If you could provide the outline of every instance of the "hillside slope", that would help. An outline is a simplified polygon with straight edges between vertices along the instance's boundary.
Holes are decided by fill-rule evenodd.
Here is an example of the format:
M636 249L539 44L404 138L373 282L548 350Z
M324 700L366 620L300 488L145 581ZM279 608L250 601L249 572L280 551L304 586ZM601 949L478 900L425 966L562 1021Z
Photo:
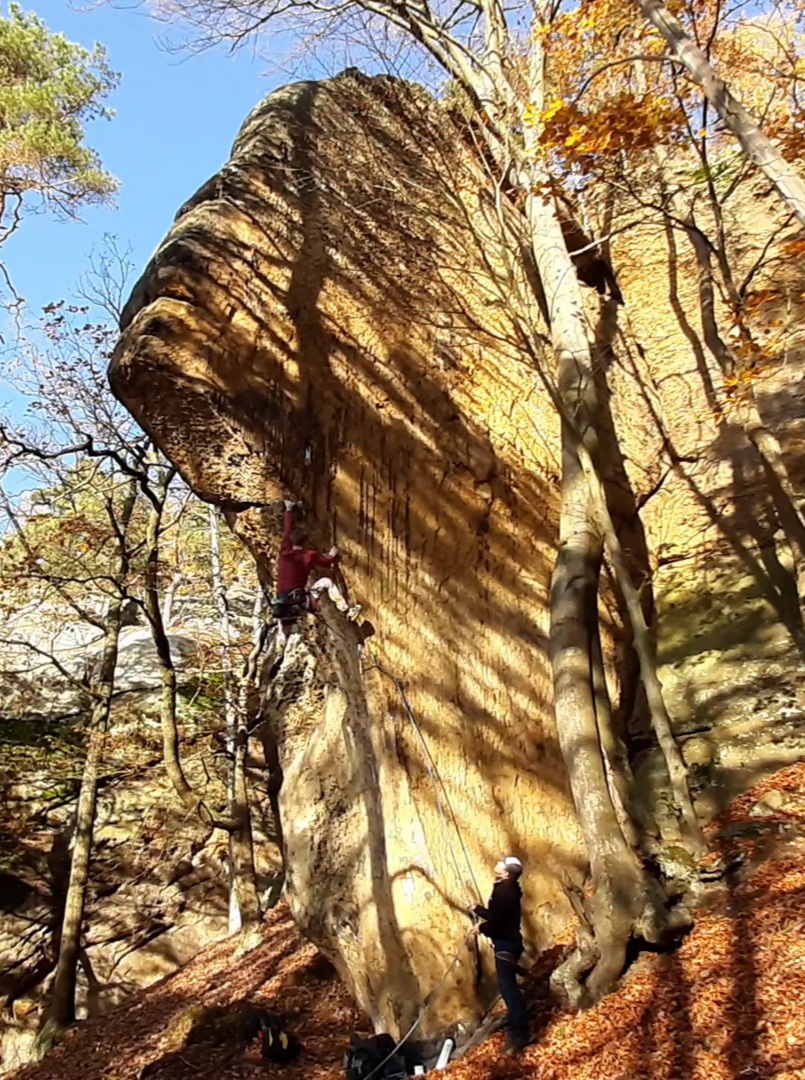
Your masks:
M711 828L713 849L730 869L725 884L715 887L691 934L674 954L641 958L616 992L588 1013L570 1017L547 1003L539 978L533 981L532 1013L537 1039L517 1061L502 1055L502 1036L496 1035L449 1069L455 1080L504 1080L530 1076L542 1080L731 1080L761 1078L788 1080L805 1077L805 939L802 932L805 888L805 765L794 765L760 783L733 804ZM351 1030L361 1030L359 1014L329 964L297 933L283 904L266 919L265 943L240 957L236 938L209 948L182 971L141 994L134 1003L82 1026L46 1060L17 1074L19 1080L126 1080L137 1077L164 1080L255 1078L275 1073L291 1080L341 1077L341 1059ZM243 999L281 1011L304 1043L305 1053L292 1067L269 1066L239 1039L236 1022L199 1023L204 1008L226 1008ZM544 976L553 958L546 955L537 967Z

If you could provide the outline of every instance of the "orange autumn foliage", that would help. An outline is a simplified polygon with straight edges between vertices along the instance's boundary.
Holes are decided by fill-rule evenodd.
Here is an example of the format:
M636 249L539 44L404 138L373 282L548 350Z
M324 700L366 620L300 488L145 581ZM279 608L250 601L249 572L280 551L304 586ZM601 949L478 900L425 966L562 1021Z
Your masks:
M643 957L627 974L615 992L590 1011L572 1016L550 1003L544 980L561 955L561 946L538 960L529 996L535 1042L518 1058L505 1057L503 1035L496 1035L446 1070L445 1080L768 1080L799 1080L805 1075L805 942L802 901L805 896L805 764L795 764L762 781L734 802L708 829L712 855L733 868L696 915L694 928L676 952ZM258 1080L275 1074L287 1080L343 1080L342 1057L352 1030L368 1030L333 971L295 929L284 904L267 914L262 945L239 957L237 936L210 947L181 971L138 995L135 1001L79 1026L49 1058L18 1073L16 1080L131 1080L146 1076L151 1080ZM245 998L282 1014L304 1047L299 1060L281 1069L261 1059L254 1046L243 1043L234 1027L215 1029L196 1039L179 1038L189 1011L227 1007ZM778 796L769 806L761 801L771 790Z

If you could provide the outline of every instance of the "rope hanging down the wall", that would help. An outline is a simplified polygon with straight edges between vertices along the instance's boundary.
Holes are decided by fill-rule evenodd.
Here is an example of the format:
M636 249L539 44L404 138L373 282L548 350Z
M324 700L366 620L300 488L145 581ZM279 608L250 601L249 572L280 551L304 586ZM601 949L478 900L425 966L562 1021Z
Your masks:
M402 680L389 672L376 660L374 666L394 684L401 698L407 716L422 746L426 759L426 766L433 785L441 821L458 880L464 882L442 800L442 795L448 808L458 842L462 851L472 883L479 900L483 899L448 793L409 701ZM419 1026L426 1012L445 984L475 932L475 927L470 927L439 981L428 994L411 1026L385 1058L369 1073L365 1080L372 1080L411 1037ZM286 657L290 641L286 641L280 660L280 668Z
M442 779L421 728L417 721L405 691L402 680L385 669L376 659L374 664L380 672L393 682L399 693L407 716L420 741L426 757L426 764L435 792L437 805L459 882L464 880L459 866L451 833L440 794L444 797L457 838L478 900L482 903L483 899L462 835L461 831L445 785Z

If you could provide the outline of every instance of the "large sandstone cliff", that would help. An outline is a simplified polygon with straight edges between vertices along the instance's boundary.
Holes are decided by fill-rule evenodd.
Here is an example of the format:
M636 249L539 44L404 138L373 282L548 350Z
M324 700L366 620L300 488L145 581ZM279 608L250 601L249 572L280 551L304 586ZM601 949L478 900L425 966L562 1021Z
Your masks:
M477 968L490 960L469 946L443 979L469 928L464 908L489 888L489 868L503 850L526 860L526 937L532 948L546 946L568 917L561 878L581 875L585 861L557 743L547 647L548 595L557 521L558 424L521 342L517 321L527 290L509 272L493 210L468 151L427 96L395 80L348 73L328 82L295 84L270 96L245 122L228 163L183 208L128 303L111 375L114 390L202 497L220 504L251 549L267 586L272 580L283 494L303 500L315 540L340 546L351 599L361 603L376 632L362 647L333 621L306 629L294 646L298 679L283 701L267 699L284 773L281 801L291 907L299 924L332 960L376 1025L404 1031L434 989L422 1022L423 1035L476 1020L489 996ZM672 598L688 577L673 570L675 563L719 549L718 525L702 530L690 508L719 496L730 520L747 492L765 500L759 485L727 490L710 428L690 422L704 397L695 361L666 312L656 354L640 343L650 313L620 327L612 300L596 315L612 423L603 447L610 494L635 569L645 583L665 558L659 610L682 609L681 629L658 628L662 655L691 730L701 726L691 642L698 609L711 610L719 582L701 582L681 600ZM623 712L640 718L632 664L613 597L608 648L612 689ZM781 676L796 663L782 619L755 578L745 609L777 643ZM685 441L687 465L668 465L668 436ZM516 243L515 210L509 208L501 225ZM749 540L753 565L769 536Z

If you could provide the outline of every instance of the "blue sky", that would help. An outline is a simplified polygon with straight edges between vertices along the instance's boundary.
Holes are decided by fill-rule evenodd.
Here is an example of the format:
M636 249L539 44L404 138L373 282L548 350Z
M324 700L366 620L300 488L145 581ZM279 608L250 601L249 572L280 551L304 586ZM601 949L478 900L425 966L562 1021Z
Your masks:
M99 151L105 165L121 183L115 206L85 209L82 222L61 222L46 214L26 216L18 233L5 244L2 254L18 292L25 298L32 313L48 302L72 295L90 250L101 245L105 232L117 235L123 245L132 244L134 265L141 268L165 233L181 203L226 160L240 124L254 104L285 79L263 75L266 66L245 49L233 57L223 49L196 56L174 56L158 43L166 28L149 17L142 8L117 8L106 6L80 12L61 0L23 0L23 10L34 10L50 28L87 46L99 41L107 47L112 68L122 74L122 81L108 103L117 111L114 119L90 124L87 142Z
M84 208L81 221L61 221L46 213L25 212L20 229L4 245L1 254L18 294L27 302L23 324L30 329L45 305L58 300L75 300L81 276L87 270L90 252L103 250L105 234L116 237L122 250L130 247L135 279L171 225L176 209L226 161L240 125L255 104L277 87L294 79L332 74L350 63L359 63L367 70L378 70L377 59L353 49L324 50L295 65L292 76L280 68L290 49L287 34L266 34L260 43L262 56L247 47L232 55L225 47L198 54L168 50L163 39L171 29L149 16L145 2L80 0L21 0L22 9L35 12L51 30L91 48L97 40L107 48L111 68L121 74L121 83L107 101L116 114L111 120L95 121L87 126L87 143L99 152L104 166L121 182L113 205ZM0 307L0 414L20 415L26 404L4 376L17 354L15 324ZM407 50L403 52L409 75L418 76Z
M107 103L117 112L113 119L88 124L87 143L98 151L106 168L117 177L121 184L113 205L85 208L80 221L61 221L46 213L25 213L20 229L3 246L2 257L17 291L26 301L23 325L32 325L44 305L59 299L73 300L90 251L102 249L106 233L117 237L123 249L130 246L136 277L171 224L176 209L228 158L231 145L244 118L260 99L288 78L264 75L270 56L259 61L248 48L233 56L223 48L198 55L177 55L164 47L165 26L149 17L144 8L103 5L82 11L61 0L22 0L23 10L36 12L49 28L89 47L98 41L107 47L111 67L123 77ZM16 355L14 323L0 309L0 413L20 414L26 403L2 375Z

